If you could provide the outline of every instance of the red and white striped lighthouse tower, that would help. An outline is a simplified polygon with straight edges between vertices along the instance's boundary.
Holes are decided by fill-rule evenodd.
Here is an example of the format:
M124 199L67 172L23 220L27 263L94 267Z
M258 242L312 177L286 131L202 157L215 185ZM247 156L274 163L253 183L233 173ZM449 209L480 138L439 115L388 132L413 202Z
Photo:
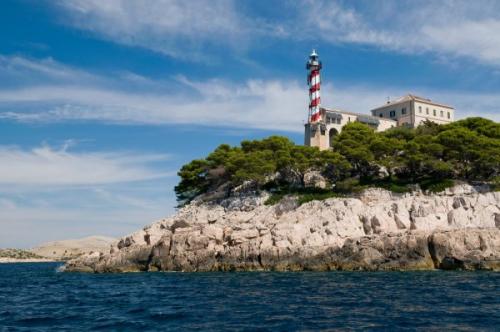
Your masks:
M308 81L310 101L309 106L309 117L308 122L313 123L319 121L321 117L320 110L321 99L320 98L320 71L322 67L321 61L319 61L319 57L315 50L313 49L308 61L306 65L306 69L308 70Z

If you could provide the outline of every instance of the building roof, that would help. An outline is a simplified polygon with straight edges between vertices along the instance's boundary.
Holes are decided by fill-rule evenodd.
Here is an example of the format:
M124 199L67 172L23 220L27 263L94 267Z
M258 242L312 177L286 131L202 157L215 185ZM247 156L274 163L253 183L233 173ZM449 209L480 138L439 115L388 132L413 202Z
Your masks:
M320 108L321 111L330 112L336 112L344 114L351 115L368 119L374 119L386 121L390 121L397 122L397 121L392 119L386 118L382 118L374 116L368 114L345 111L337 109L327 109L323 107Z
M453 109L455 109L451 106L434 102L432 100L422 97L411 94L402 97L395 100L389 101L385 104L372 110L372 111L387 107L388 106L395 105L406 102L411 101L415 101L446 108Z

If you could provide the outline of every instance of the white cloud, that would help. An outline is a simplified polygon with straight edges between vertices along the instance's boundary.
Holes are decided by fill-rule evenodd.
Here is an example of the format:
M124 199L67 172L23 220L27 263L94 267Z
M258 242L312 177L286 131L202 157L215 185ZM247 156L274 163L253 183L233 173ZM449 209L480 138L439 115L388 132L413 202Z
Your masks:
M305 85L293 80L267 80L251 79L240 83L219 79L211 79L203 81L195 81L183 76L175 77L176 91L164 86L164 82L137 77L132 73L127 73L125 77L131 77L133 81L146 80L151 91L136 90L132 92L121 88L123 77L119 77L115 86L112 79L105 80L97 76L91 81L83 81L81 85L75 84L66 84L67 79L61 80L62 84L29 84L18 88L0 89L0 108L5 110L0 113L0 118L24 122L99 121L118 123L169 124L203 125L236 128L268 129L301 132L303 122L307 116L307 89ZM384 102L387 96L397 97L409 93L419 94L456 107L459 115L477 115L498 119L497 107L500 103L500 96L492 93L479 93L430 89L383 86L360 86L346 85L339 82L334 87L330 84L322 85L323 106L364 113ZM19 111L23 105L30 105L30 111ZM76 76L85 76L79 72Z
M163 154L149 154L118 151L104 152L75 152L77 142L69 139L58 148L42 145L32 149L21 148L13 146L0 146L0 230L0 247L29 247L44 241L101 234L112 236L122 236L155 219L165 216L174 211L175 199L171 189L175 180L175 172L167 172L170 156Z
M203 58L203 47L211 44L229 46L242 45L246 36L246 18L238 14L232 0L193 0L189 1L175 0L140 1L110 0L105 1L95 0L70 0L58 2L59 7L64 10L64 21L69 24L95 33L107 39L124 44L144 47L176 57L197 58Z
M64 20L70 25L93 32L102 37L120 43L148 48L176 57L199 58L209 56L221 48L239 50L257 46L265 38L299 39L311 42L350 43L370 45L386 50L411 54L429 52L449 56L465 56L487 64L500 65L500 46L498 30L500 23L500 2L491 0L484 0L479 3L468 1L389 1L375 0L355 2L320 0L306 0L268 5L267 16L246 12L241 3L230 0L206 1L202 0L188 1L171 0L159 1L132 1L120 0L98 1L71 0L58 3L63 10Z
M161 89L169 89L174 87L171 79L159 80L153 81L146 77L127 71L119 71L99 75L94 73L69 66L54 60L53 58L31 59L19 56L6 56L0 54L0 90L2 87L11 88L17 88L27 86L44 86L53 85L66 87L70 86L77 87L94 87L119 88L123 90L145 91L149 91Z
M11 111L0 113L0 118L29 121L91 120L128 123L212 125L273 129L294 130L301 127L301 122L306 116L307 95L297 82L288 83L279 81L250 80L242 84L233 84L231 91L224 92L231 82L212 83L212 90L219 90L218 95L210 95L203 91L192 91L188 93L170 94L140 94L108 89L62 86L46 86L0 91L0 103L18 104L35 102L39 105L56 104L51 110L32 113L22 113Z
M160 155L150 155L115 152L106 153L98 152L75 153L70 151L75 143L68 140L59 150L44 146L30 150L11 147L0 147L0 230L0 247L29 247L50 240L58 240L99 234L118 237L129 233L154 220L171 214L175 205L175 198L171 189L175 180L174 173L164 173L165 163L159 165L155 163L166 161L168 156Z
M103 201L108 206L86 206L81 202L89 199L88 193L82 193L78 196L71 196L76 203L64 206L55 203L69 193L62 191L59 196L55 196L50 204L42 205L31 202L14 204L3 206L0 199L0 229L0 248L9 247L32 247L43 242L96 235L105 235L115 237L120 237L130 233L157 219L162 218L173 212L174 202L168 199L150 199L146 208L115 200L111 195L111 201Z
M41 59L36 61L18 56L6 56L0 55L0 78L1 76L0 86L7 84L10 86L20 84L35 83L41 83L48 84L51 82L56 82L68 84L78 83L79 84L85 83L92 84L102 84L106 82L106 79L81 70L76 69L72 67L64 65L50 58Z
M162 155L137 155L129 153L117 152L104 153L100 152L82 152L78 153L68 151L68 146L64 145L62 149L57 150L45 145L31 150L25 150L15 147L0 146L0 185L5 186L74 186L119 183L149 180L169 176L174 174L157 171L151 165L152 163L165 160L166 156Z
M94 188L94 193L100 198L110 204L120 204L128 206L134 208L138 208L144 210L154 211L158 210L158 201L150 198L146 199L143 197L139 197L132 195L128 195L121 193L117 193L107 189L101 188ZM164 205L163 209L166 207Z
M312 36L334 43L353 43L371 45L382 49L410 54L429 52L453 57L466 56L482 63L500 66L500 35L497 33L500 27L500 2L486 0L481 2L461 1L420 1L416 2L400 1L365 1L355 8L355 4L327 1L302 1L299 17L303 16L298 24L288 27L297 35L307 39Z
M452 54L461 55L477 59L483 62L498 65L500 65L500 34L497 32L500 31L500 20L489 19L482 21L467 21L455 23L445 26L426 26L422 28L422 38L424 42L428 42L431 47L435 49L444 51Z
M336 43L343 42L385 45L391 42L391 37L382 31L378 31L370 27L370 20L364 17L353 9L342 6L339 2L327 1L316 1L306 0L301 2L299 6L298 17L295 22L290 22L289 30L294 30L293 36L301 36L302 38L309 39L319 38L326 41Z

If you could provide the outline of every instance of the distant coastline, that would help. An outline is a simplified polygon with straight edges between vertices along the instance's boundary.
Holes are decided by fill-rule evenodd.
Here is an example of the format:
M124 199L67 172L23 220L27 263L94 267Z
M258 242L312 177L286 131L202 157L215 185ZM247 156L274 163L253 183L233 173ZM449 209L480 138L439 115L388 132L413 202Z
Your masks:
M47 262L54 261L54 259L47 258L37 254L28 250L20 249L6 248L8 249L0 249L0 263L19 263L24 262L28 263L39 262Z
M58 262L57 260L46 258L30 258L24 259L16 258L0 257L0 264L9 263L33 263L52 262Z
M12 248L0 249L0 263L26 263L49 262L64 262L78 257L84 254L99 251L108 250L111 244L115 243L117 239L103 236L91 236L86 238L76 239L72 239L43 243L32 249L18 249Z

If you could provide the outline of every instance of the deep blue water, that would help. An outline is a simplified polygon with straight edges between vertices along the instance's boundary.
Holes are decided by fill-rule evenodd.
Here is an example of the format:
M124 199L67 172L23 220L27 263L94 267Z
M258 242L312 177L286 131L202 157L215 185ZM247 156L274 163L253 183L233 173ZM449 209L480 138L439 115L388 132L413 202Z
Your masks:
M500 273L476 272L422 272L360 273L354 272L302 273L144 273L95 275L55 272L59 264L51 263L24 264L0 264L0 331L112 330L119 331L167 330L171 331L200 330L290 331L299 330L367 330L478 330L493 331L500 329Z

